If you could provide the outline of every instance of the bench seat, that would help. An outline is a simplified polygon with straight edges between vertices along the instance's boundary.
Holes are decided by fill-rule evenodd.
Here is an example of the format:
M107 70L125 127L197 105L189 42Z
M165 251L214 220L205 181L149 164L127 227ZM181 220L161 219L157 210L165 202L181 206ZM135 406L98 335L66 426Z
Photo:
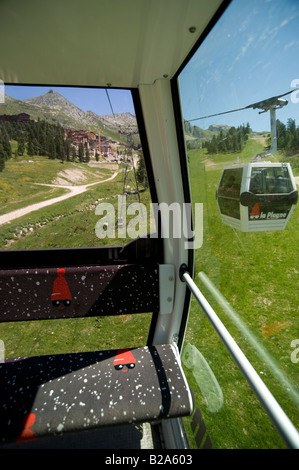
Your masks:
M154 422L163 419L191 415L193 411L193 402L190 390L180 363L179 355L175 343L129 349L63 354L6 360L0 367L1 410L0 415L0 443L19 442L71 432L96 429L107 426L143 422Z

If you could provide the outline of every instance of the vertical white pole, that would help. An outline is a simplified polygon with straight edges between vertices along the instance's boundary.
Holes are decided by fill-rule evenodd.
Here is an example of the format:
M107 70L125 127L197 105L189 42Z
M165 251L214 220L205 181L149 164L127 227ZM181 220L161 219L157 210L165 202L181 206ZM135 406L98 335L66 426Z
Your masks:
M271 147L270 152L273 153L277 152L277 139L276 120L276 108L273 106L271 106L270 109L271 130Z

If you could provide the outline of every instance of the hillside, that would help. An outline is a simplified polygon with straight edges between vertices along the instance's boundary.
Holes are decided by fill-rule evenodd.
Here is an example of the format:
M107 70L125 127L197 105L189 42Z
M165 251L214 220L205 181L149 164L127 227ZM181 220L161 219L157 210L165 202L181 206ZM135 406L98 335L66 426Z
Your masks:
M61 124L65 128L75 129L94 130L100 127L102 135L108 138L119 140L117 138L120 130L123 134L129 128L133 130L137 129L136 118L131 113L127 112L121 114L99 115L92 111L83 111L60 94L52 89L42 95L27 99L21 100L14 99L6 94L4 103L0 103L0 114L14 114L25 113L29 114L31 119L36 120L40 119ZM223 126L211 125L208 130L204 130L197 126L191 125L188 121L184 121L185 134L188 141L200 139L205 140L211 140L214 135L219 133L221 129L224 131L229 129L229 126Z
M39 119L60 124L65 128L76 129L93 130L101 127L101 134L108 138L115 138L121 128L136 127L136 117L129 113L125 113L112 115L106 115L100 116L91 111L83 111L54 90L50 90L43 95L23 100L17 100L5 94L5 102L0 104L0 115L5 114L14 114L25 113L29 114L31 119L35 120Z
M100 127L101 135L109 139L119 141L126 141L126 136L120 138L120 134L125 134L129 129L134 132L137 131L137 124L135 116L128 112L120 114L99 115L92 111L83 111L56 91L51 89L42 95L27 99L21 100L17 100L5 94L5 103L0 103L0 114L13 114L26 113L30 115L30 118L37 121L39 119L54 123L59 123L62 127L77 130L96 130ZM196 148L200 147L203 141L209 141L221 132L227 132L230 126L218 125L211 125L206 131L195 125L191 125L188 121L184 120L184 128L186 140L189 148ZM139 142L137 136L133 136L133 143Z
M88 114L80 109L61 95L53 90L50 90L43 95L24 100L23 103L35 106L37 114L42 114L45 120L52 120L61 124L65 128L70 128L79 129L93 127L99 125L99 118L96 114L92 115Z
M191 125L189 121L184 120L184 125L185 137L187 144L188 149L197 148L201 148L203 141L211 141L213 137L219 135L221 131L225 133L229 131L230 126L224 125L210 125L208 129L205 130L195 125Z

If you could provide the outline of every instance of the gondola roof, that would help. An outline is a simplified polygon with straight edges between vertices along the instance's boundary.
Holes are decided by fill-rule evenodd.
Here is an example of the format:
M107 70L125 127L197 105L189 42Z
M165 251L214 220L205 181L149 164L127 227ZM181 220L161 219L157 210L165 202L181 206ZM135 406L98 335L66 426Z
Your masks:
M125 88L136 87L140 84L152 84L156 80L162 78L172 78L207 26L223 0L183 0L179 1L167 0L84 0L52 0L48 2L37 0L1 0L0 31L1 53L0 78L6 83L101 86L105 87L108 85Z

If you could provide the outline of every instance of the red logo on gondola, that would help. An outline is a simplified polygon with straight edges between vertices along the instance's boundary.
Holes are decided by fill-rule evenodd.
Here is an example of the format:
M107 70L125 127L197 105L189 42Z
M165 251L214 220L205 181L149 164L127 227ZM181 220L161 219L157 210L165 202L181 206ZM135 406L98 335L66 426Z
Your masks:
M260 217L260 209L258 201L257 203L255 203L250 213L250 218L253 219L259 219Z

